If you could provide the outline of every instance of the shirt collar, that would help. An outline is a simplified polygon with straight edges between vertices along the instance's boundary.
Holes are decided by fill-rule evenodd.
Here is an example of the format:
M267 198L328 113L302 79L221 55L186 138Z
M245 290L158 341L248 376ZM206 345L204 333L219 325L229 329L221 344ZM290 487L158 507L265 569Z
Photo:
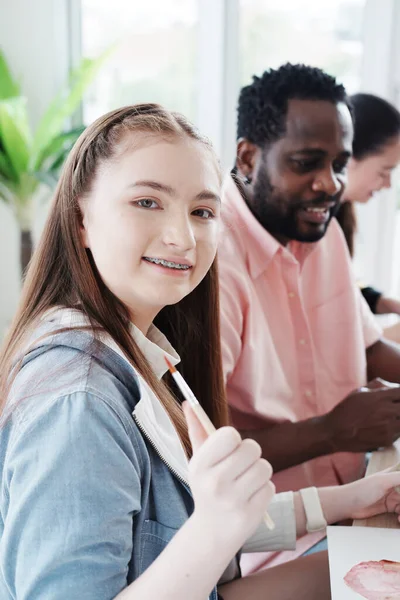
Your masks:
M248 266L251 277L256 280L267 268L270 262L277 256L282 256L290 262L298 262L302 263L314 248L316 244L306 243L293 241L286 247L277 241L258 221L249 208L233 177L229 175L224 179L223 190L223 199L224 221L227 226L241 232L241 238L244 242Z
M155 326L151 324L146 337L132 322L130 326L131 335L149 363L156 376L161 379L168 369L164 357L166 356L174 366L180 362L180 358L172 346L162 332ZM48 311L42 318L44 320L50 319L57 324L57 326L76 328L89 325L89 321L85 314L78 309L74 309L58 307ZM104 343L126 359L125 355L121 349L107 333L101 332L98 337Z
M165 336L158 328L153 325L151 325L146 337L134 324L131 324L131 330L132 336L149 363L157 377L160 379L165 374L168 368L164 359L165 355L174 366L180 362L180 357L169 342Z

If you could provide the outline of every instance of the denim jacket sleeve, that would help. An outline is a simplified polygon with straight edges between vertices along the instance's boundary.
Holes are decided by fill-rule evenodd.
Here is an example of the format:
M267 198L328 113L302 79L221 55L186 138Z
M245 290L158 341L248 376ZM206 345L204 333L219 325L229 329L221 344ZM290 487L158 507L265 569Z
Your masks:
M0 567L12 597L18 600L64 600L74 598L81 600L112 600L127 584L128 567L132 554L132 520L141 507L140 459L122 421L110 405L105 400L87 392L76 392L53 400L29 422L20 424L7 452L3 483L3 514L4 526Z

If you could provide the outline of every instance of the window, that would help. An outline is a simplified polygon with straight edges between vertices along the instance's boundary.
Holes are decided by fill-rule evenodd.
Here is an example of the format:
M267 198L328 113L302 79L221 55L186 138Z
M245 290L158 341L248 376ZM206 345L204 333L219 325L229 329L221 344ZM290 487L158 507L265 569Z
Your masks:
M114 52L101 71L83 108L84 122L89 123L102 114L116 107L143 102L157 102L170 109L179 111L194 121L196 114L196 100L197 0L147 0L143 2L129 2L123 0L81 0L82 55L90 57L96 56L108 47L115 46Z
M251 76L287 62L315 65L337 77L350 94L360 90L373 92L393 100L397 88L395 74L399 72L397 58L400 54L400 0L354 0L150 0L140 1L112 0L64 0L78 7L75 13L81 13L82 55L95 56L111 45L116 46L113 55L102 69L84 103L83 112L84 122L89 123L104 112L123 105L141 102L158 102L171 109L182 112L213 140L225 169L232 165L235 148L235 110L239 88L251 81ZM379 202L379 212L374 203L360 211L359 239L368 240L361 254L367 269L365 280L386 290L393 285L400 291L400 259L394 260L392 244L395 238L400 240L400 209L395 219L394 190L387 202ZM73 18L72 33L77 34L78 24ZM397 234L393 229L397 220ZM394 251L398 256L400 245Z
M240 0L241 85L249 83L253 74L260 74L268 68L275 68L286 62L303 63L317 66L337 77L345 86L349 94L359 90L361 79L363 13L366 0L338 0L331 2L316 0L254 0Z

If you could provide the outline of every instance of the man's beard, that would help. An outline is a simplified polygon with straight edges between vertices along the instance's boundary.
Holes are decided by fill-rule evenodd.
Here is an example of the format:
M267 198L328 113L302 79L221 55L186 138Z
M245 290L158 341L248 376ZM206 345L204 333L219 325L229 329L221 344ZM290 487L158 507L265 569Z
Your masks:
M254 183L253 194L250 208L262 226L272 235L279 240L283 239L309 243L316 242L320 240L325 234L332 219L337 213L339 209L339 196L330 196L323 194L311 202L305 202L299 198L297 202L293 198L289 199L272 186L265 165L262 165L258 171L256 183ZM298 225L297 214L299 210L311 207L317 207L328 202L335 202L335 205L329 209L329 218L323 226L307 233L301 231Z

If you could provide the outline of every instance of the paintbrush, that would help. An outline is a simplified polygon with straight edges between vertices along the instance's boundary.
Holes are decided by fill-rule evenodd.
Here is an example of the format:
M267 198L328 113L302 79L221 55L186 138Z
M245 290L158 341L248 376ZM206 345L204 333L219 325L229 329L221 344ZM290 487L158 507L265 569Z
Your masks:
M192 391L182 376L172 364L166 356L163 356L170 372L183 396L188 402L191 408L196 415L199 421L208 435L210 435L217 430L200 404ZM265 524L271 531L276 527L268 512L264 512L263 519Z

